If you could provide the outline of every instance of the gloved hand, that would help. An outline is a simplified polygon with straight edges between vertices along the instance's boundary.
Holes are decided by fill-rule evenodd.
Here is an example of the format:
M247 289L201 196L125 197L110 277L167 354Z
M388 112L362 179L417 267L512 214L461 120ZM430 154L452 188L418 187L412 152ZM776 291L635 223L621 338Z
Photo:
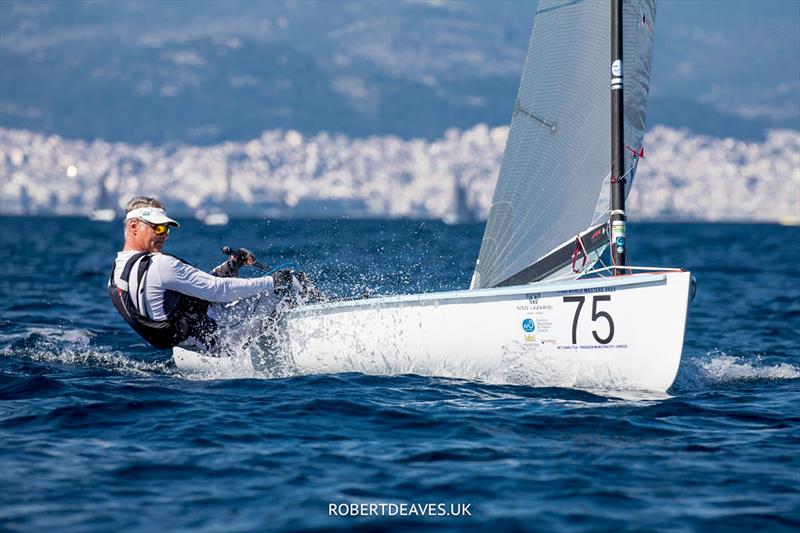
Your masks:
M274 293L281 295L285 294L290 291L293 285L293 271L287 268L278 271L273 274L274 288Z
M240 248L236 250L231 250L229 247L227 253L231 253L230 259L231 263L238 268L243 265L251 265L255 263L256 259L253 253L249 250L245 248Z
M254 264L256 261L255 257L251 251L245 248L241 248L234 250L227 246L223 248L223 252L230 255L229 259L215 268L212 272L215 276L222 277L237 277L240 266Z

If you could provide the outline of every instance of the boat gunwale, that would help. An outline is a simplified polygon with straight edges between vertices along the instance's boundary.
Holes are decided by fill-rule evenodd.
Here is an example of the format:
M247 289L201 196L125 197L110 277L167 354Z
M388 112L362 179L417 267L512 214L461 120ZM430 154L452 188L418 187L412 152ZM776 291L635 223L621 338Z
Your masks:
M603 287L614 288L656 284L666 281L668 275L689 272L681 269L665 269L647 272L604 277L538 282L531 284L496 288L470 289L414 294L394 295L351 299L311 304L293 308L286 313L286 317L296 317L340 310L403 305L418 303L422 305L433 305L459 303L475 303L482 300L491 299L512 298L520 295L539 294L542 298L545 294L571 290L592 289Z

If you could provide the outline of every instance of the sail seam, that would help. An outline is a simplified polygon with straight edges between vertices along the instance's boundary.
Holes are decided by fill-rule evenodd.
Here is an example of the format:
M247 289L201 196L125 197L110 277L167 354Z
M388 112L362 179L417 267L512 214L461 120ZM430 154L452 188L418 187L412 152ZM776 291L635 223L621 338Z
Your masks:
M551 130L551 134L556 132L556 124L547 121L537 116L521 107L518 99L514 110L520 112L523 114L534 120L547 127Z

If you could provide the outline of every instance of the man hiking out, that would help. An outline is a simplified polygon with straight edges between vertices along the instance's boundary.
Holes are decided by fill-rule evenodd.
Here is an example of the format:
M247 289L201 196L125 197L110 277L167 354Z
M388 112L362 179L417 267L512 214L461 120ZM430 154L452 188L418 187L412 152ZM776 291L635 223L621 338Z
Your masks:
M124 225L125 246L117 255L108 285L110 298L118 312L133 329L153 346L164 350L176 346L207 350L213 348L221 332L237 325L251 317L265 317L273 312L281 299L275 292L275 280L272 276L244 279L236 277L240 266L255 263L255 258L246 250L239 251L209 274L174 256L162 252L171 229L179 227L178 222L167 216L165 207L158 199L150 197L135 197L127 203ZM289 276L288 285L293 288L297 281Z

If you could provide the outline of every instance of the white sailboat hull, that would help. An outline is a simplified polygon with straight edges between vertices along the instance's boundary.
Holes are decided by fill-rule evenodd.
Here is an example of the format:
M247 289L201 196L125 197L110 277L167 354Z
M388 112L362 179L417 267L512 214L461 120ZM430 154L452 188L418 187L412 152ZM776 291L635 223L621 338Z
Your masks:
M116 216L116 210L109 208L103 208L101 209L94 209L89 215L90 220L94 221L107 222L111 222L115 220Z
M690 287L689 272L669 271L624 276L537 283L525 286L387 297L312 305L291 310L282 318L280 346L294 374L353 372L381 375L413 374L481 380L490 382L616 390L666 391L673 383L680 365ZM231 362L175 348L174 358L178 367L186 371L224 371L221 365L258 371L259 364L249 360Z
M203 224L211 226L223 226L229 224L229 216L225 213L218 212L216 213L212 213L208 215L203 219Z

